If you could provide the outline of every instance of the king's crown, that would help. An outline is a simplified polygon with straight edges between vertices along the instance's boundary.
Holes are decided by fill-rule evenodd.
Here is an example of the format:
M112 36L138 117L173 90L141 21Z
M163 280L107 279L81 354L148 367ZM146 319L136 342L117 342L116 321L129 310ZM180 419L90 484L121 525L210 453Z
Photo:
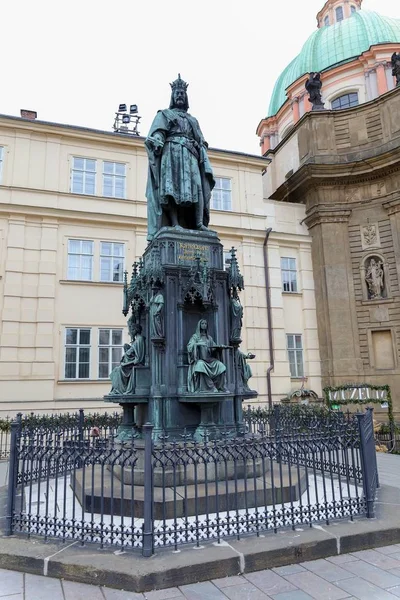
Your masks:
M178 77L174 82L173 81L170 85L173 91L174 91L177 89L182 89L185 91L186 91L189 84L187 83L182 79L181 78L180 74L179 72Z

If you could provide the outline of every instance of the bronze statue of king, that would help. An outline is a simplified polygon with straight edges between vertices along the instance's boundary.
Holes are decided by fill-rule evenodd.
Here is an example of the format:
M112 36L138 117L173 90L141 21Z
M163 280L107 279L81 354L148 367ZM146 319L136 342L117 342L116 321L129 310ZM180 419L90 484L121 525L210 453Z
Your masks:
M207 144L204 139L197 120L188 113L189 105L187 91L188 84L179 76L171 85L172 91L170 105L168 109L158 111L145 142L149 161L149 168L146 193L148 220L148 234L147 238L150 242L164 225L180 229L208 230L211 193L215 183L207 152Z

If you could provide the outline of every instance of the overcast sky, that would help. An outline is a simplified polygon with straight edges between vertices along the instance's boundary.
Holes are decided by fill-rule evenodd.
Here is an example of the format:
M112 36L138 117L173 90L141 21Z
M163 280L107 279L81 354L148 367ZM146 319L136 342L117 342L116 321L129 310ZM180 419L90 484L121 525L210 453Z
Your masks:
M273 86L277 77L286 65L300 50L304 42L316 27L316 14L322 7L324 0L181 0L128 0L124 2L105 0L0 0L0 36L2 48L2 92L0 98L0 113L18 115L21 108L37 110L39 119L111 130L115 111L119 103L137 103L142 117L140 133L145 136L157 110L168 106L170 95L169 83L180 73L189 84L190 112L198 118L205 137L211 146L259 154L259 145L255 132L258 122L266 115ZM363 8L377 11L384 15L400 18L400 4L398 0L364 0Z

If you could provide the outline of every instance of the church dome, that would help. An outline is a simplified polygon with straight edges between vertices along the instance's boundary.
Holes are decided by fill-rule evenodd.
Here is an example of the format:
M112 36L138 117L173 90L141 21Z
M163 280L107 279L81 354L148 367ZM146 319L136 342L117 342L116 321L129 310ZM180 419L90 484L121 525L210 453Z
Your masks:
M341 63L344 63L358 57L372 46L387 43L400 43L400 20L382 16L375 12L359 10L349 18L330 26L317 29L307 40L298 56L287 66L278 79L274 88L269 108L268 117L275 115L287 99L286 94L286 89L299 78L310 72L321 72Z

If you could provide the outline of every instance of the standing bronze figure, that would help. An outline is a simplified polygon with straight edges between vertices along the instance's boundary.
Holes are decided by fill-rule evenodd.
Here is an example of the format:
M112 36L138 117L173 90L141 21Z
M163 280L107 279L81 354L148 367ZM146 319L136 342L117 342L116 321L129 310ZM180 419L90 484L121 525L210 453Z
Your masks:
M312 72L309 78L305 84L306 89L309 94L309 101L312 105L312 110L324 110L324 104L322 101L322 97L321 92L322 86L321 77L320 73L316 73Z
M189 105L187 91L188 84L182 80L179 73L178 78L171 84L172 92L170 105L168 109L158 111L145 142L149 161L149 168L146 193L148 209L148 234L147 238L150 242L156 233L164 226L189 229L207 230L209 219L209 207L212 190L215 184L211 167L207 153L207 145L204 139L197 120L188 113Z
M398 53L394 52L391 58L392 70L392 74L396 79L396 86L400 86L400 52Z

